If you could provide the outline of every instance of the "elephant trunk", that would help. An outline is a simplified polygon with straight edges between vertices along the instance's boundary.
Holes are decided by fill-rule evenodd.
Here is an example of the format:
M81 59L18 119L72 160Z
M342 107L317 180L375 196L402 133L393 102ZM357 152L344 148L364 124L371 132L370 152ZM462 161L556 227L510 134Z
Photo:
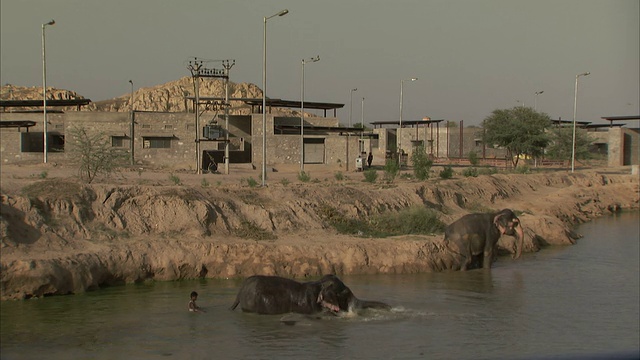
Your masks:
M515 227L515 229L518 241L517 242L517 247L516 252L513 257L513 259L518 259L521 255L523 249L524 239L524 234L522 226L521 227L522 224L520 222L519 226Z

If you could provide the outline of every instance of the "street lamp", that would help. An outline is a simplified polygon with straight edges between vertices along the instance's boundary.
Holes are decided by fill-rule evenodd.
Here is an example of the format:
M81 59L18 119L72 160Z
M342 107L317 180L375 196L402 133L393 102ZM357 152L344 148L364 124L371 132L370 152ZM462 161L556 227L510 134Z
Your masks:
M573 174L575 166L576 134L576 122L577 104L578 82L578 78L581 76L586 76L590 75L590 71L575 75L575 85L574 98L573 121L573 125L572 146L571 167L571 171Z
M361 123L362 129L364 132L364 103L365 99L363 96L361 104Z
M300 168L301 172L304 171L304 73L304 65L308 62L316 62L320 60L319 55L314 58L302 59L302 65L301 88L301 112L300 116L301 136L301 153Z
M285 9L277 13L268 17L263 17L263 85L263 102L262 111L263 111L262 128L262 187L266 186L266 103L267 81L267 70L266 66L267 58L267 45L266 38L267 40L266 30L267 20L277 16L283 16L287 14L289 10Z
M347 127L351 128L352 124L352 102L353 92L357 91L359 89L355 88L350 90L350 105L349 122L349 126Z
M134 84L132 80L127 81L131 84L130 103L130 165L134 165L135 162L134 157L134 106Z
M400 167L402 152L401 154L402 144L402 120L403 98L403 83L406 81L410 81L412 82L417 80L417 78L411 78L409 79L405 79L401 80L400 97L400 119L398 133L398 152L399 160L398 164Z
M535 94L534 101L534 111L537 111L537 99L538 95L542 94L543 93L545 92L543 91L538 91L533 94Z
M56 21L52 20L46 23L42 24L42 49L43 71L43 135L44 151L44 155L43 162L47 164L47 145L48 147L47 136L48 126L47 122L46 93L46 63L45 40L45 27L49 25L54 25Z

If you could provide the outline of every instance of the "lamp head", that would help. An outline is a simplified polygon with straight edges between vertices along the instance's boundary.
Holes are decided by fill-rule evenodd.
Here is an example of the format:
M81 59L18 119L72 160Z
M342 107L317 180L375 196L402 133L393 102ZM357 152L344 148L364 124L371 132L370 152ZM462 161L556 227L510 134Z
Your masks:
M409 80L414 81L418 80L418 78L412 78Z
M313 63L314 62L318 62L320 59L319 55L318 55L314 58L312 58Z
M590 75L590 72L585 72L583 73L582 73L576 76L586 76Z
M355 88L350 91L354 92L358 90L359 89Z
M285 9L281 11L276 15L281 16L283 16L287 14L288 14L289 10L288 12L288 9Z
M52 19L52 20L42 25L45 26L49 25L53 25L55 24L55 20Z

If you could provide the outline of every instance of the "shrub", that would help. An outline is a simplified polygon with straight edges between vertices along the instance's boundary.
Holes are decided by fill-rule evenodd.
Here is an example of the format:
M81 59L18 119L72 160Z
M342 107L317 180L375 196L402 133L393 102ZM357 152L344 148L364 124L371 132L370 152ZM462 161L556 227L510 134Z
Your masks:
M463 176L468 177L477 177L478 175L478 170L474 167L469 167L471 168L466 168L463 172Z
M46 179L48 177L48 173L47 171L43 171L39 174L39 178L42 179Z
M522 174L527 174L531 172L529 165L525 164L519 165L521 166L516 167L514 171L517 173Z
M338 231L339 233L369 237L378 237L376 238L409 234L416 234L429 235L443 232L445 228L445 224L439 219L438 213L430 209L423 207L415 207L402 210L396 213L384 213L373 216L366 220L345 215L336 209L328 206L324 206L319 209L320 216Z
M298 174L298 180L300 180L302 182L309 182L311 179L310 174L309 174L304 171L300 171Z
M384 178L386 182L390 183L394 181L398 174L400 170L400 167L398 162L394 159L387 159L385 163L384 170Z
M479 158L476 152L475 151L471 151L468 155L468 160L470 161L471 165L476 166L479 164Z
M172 173L172 174L169 175L169 179L172 183L176 185L180 185L181 183L181 179L176 175Z
M430 170L433 164L433 162L426 153L424 146L419 146L415 148L415 149L411 158L415 178L422 181L428 179Z
M257 241L260 240L273 240L278 239L276 235L259 227L259 226L252 222L245 220L241 222L240 226L232 230L235 236L242 238L252 239Z
M250 177L246 179L247 185L252 188L257 186L258 184L258 182L252 177Z
M479 169L479 174L482 175L490 175L495 174L499 171L494 167L484 167Z
M210 184L204 177L201 181L201 187L205 188L210 186Z
M287 186L290 182L287 178L282 178L280 182L283 186Z
M364 178L365 181L371 183L375 183L378 177L378 174L376 170L374 169L368 169L363 172Z
M120 153L112 147L108 136L100 133L89 134L84 127L74 127L69 130L70 136L68 140L74 144L70 148L70 158L78 167L78 175L81 180L90 183L99 175L109 175L115 171L119 162L125 158L125 154Z
M443 179L451 179L453 176L454 172L452 166L448 165L447 164L440 172L439 176Z
M337 171L334 176L336 180L340 181L344 180L344 175L341 171Z

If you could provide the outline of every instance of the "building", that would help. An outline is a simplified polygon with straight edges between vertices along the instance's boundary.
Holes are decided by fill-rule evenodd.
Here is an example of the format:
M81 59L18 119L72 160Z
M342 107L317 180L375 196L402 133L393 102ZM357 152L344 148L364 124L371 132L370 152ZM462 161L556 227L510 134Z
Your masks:
M257 169L262 166L263 128L262 99L239 99L252 107L250 115L228 115L229 137L227 141L225 115L205 111L199 118L197 127L194 112L98 112L56 110L62 107L77 106L78 110L91 100L77 100L47 100L48 127L47 161L62 164L70 161L69 153L73 150L74 142L69 140L75 128L81 128L90 133L106 135L113 148L120 150L133 160L132 164L175 169L210 169L210 164L224 164L227 143L229 147L229 163L234 164L250 164ZM403 161L407 162L416 147L423 146L429 156L435 159L466 159L473 150L482 159L496 159L509 166L504 150L487 148L482 141L481 128L465 128L462 121L456 126L441 126L443 121L429 119L403 121L401 128L398 121L373 122L373 130L342 127L335 113L344 104L305 102L305 109L324 110L324 116L305 116L303 127L299 117L274 115L272 107L300 109L300 102L268 98L266 121L266 166L273 169L282 164L299 164L303 155L305 164L340 165L347 171L355 170L357 158L372 152L375 164L384 164L384 159L396 156L398 147L402 147ZM27 163L39 163L43 161L44 144L42 110L0 112L0 161L4 164ZM597 125L589 129L589 123L581 124L581 131L592 131L597 135L596 145L600 151L607 151L609 166L638 164L638 129L625 128L613 122L636 120L640 117L602 117L612 123L609 127ZM41 105L42 101L1 100L0 108ZM216 100L204 98L204 102Z

